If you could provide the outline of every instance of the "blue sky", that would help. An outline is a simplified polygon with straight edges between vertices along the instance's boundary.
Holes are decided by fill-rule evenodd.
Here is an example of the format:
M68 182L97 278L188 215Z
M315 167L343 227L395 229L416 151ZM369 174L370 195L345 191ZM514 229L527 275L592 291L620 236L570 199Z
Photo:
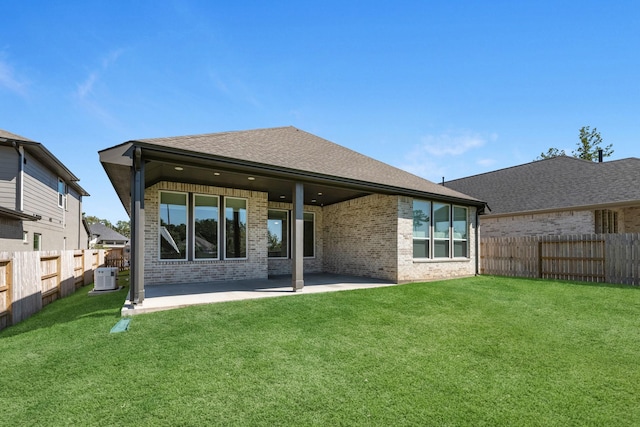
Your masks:
M100 164L97 152L127 140L291 125L437 182L529 162L551 147L574 150L580 126L596 127L615 151L611 159L640 156L640 1L347 1L123 1L45 1L0 2L3 25L0 34L0 127L42 143L81 179L80 184L92 195L84 200L84 212L115 222L128 218Z

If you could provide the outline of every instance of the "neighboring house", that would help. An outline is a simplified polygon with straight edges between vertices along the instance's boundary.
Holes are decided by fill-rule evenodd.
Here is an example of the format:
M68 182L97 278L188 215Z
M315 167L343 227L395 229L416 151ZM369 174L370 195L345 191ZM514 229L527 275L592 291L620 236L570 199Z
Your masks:
M82 220L82 197L90 195L78 183L79 179L74 175L51 153L41 144L0 129L0 250L5 251L87 249L88 236Z
M90 240L89 242L91 249L99 246L103 248L123 248L129 243L129 238L123 235L101 223L89 224L90 236Z
M445 187L460 191L487 202L488 211L480 217L482 237L550 235L572 234L640 232L640 158L631 158L599 163L566 156L560 156L446 182Z
M244 279L264 279L271 275L291 274L293 290L304 286L304 272L321 272L356 275L402 282L472 275L477 272L477 214L485 205L481 201L423 179L293 127L267 129L129 141L100 152L100 160L131 219L131 301L138 304L144 299L144 284L173 284Z

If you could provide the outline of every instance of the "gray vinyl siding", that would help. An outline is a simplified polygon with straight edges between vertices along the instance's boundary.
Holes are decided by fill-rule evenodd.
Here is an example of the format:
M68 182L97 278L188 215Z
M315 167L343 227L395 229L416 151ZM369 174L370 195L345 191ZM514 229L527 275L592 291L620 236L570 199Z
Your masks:
M24 210L26 213L39 215L43 218L39 222L48 224L52 230L61 230L64 223L64 210L58 206L58 194L57 190L58 176L53 173L36 160L27 155L27 162L25 166L24 199Z
M18 153L11 147L0 147L0 206L15 210L16 208L16 191L17 179L19 168L18 164L19 160Z

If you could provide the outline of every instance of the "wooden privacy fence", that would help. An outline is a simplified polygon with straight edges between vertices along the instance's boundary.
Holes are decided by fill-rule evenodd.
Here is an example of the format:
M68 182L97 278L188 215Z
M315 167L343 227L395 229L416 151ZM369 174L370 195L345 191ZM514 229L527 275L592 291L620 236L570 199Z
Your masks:
M0 252L0 329L19 322L39 311L49 303L72 294L78 288L93 282L93 275L96 268L104 265L105 250L77 250L79 251Z
M480 273L485 274L519 277L541 278L637 285L640 285L640 233L629 233L627 234L600 234L553 236L482 238L480 252Z

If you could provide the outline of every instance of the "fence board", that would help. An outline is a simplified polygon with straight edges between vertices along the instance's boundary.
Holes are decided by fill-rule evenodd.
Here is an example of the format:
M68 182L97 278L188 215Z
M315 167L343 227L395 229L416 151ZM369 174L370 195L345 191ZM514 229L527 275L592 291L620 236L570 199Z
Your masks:
M19 322L38 312L45 305L57 299L70 295L80 286L93 282L93 271L104 264L104 250L86 250L84 251L50 251L34 252L30 251L12 252L0 252L0 329Z
M488 238L481 238L480 273L517 277L538 277L555 279L640 285L640 233L635 233L622 234L580 235Z

